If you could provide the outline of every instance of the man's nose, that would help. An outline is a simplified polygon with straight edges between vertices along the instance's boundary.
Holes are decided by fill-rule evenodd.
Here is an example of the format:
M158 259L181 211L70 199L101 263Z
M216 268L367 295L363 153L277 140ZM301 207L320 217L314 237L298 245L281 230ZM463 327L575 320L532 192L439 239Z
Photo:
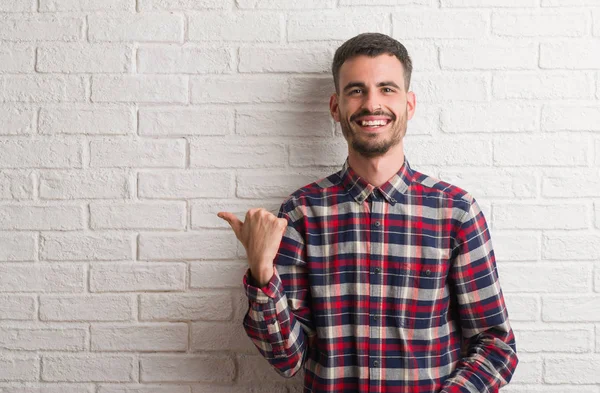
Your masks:
M364 100L363 107L372 113L381 110L381 104L375 94L370 93L366 95Z

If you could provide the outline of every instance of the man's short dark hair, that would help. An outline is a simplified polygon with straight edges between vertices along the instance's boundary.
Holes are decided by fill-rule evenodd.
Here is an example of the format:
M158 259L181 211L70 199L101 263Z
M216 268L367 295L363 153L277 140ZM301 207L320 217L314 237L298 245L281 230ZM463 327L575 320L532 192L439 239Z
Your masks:
M336 92L339 92L339 72L344 62L354 57L361 55L365 55L371 57L375 57L384 54L394 55L403 65L405 87L408 92L412 70L412 62L404 45L398 41L384 34L376 33L362 33L348 40L339 47L335 53L332 65L332 71Z

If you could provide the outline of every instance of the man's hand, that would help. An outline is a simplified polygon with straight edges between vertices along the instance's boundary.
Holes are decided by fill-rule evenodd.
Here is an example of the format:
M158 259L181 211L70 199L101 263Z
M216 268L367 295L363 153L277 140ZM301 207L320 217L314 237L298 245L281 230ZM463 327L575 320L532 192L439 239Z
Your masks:
M246 215L244 222L240 221L235 215L229 212L219 212L218 216L228 222L240 242L245 247L252 276L258 283L261 287L267 284L273 275L273 261L276 255L284 233L287 226L287 220L283 218L278 218L267 210L262 208L249 209Z

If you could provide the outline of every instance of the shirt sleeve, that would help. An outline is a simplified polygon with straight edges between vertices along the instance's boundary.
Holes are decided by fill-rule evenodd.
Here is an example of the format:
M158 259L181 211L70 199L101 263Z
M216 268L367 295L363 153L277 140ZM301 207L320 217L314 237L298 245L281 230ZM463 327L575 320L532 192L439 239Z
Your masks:
M456 368L443 387L440 393L457 393L496 392L510 381L518 362L516 351L515 337L510 325L507 311L500 285L490 234L484 215L474 198L470 197L470 207L461 220L462 224L456 233L452 264L449 278L455 294L466 353L459 362Z
M308 275L305 259L305 243L296 225L285 210L285 203L279 211L278 217L288 219L288 224L274 261L274 274L268 283L262 288L255 287L249 268L243 280L244 287L249 301L249 308L243 320L243 325L247 334L264 357L282 376L291 377L300 370L305 360L311 338L315 337L315 332L311 317L309 305Z

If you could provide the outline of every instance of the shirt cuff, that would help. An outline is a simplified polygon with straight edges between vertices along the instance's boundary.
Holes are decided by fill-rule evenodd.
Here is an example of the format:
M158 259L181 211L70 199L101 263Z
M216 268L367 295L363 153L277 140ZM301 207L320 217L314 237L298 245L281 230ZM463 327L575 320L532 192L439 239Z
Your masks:
M243 278L243 283L248 299L257 303L267 303L278 300L282 296L283 290L281 280L274 265L274 271L273 275L267 284L261 288L255 286L256 282L252 277L249 268Z

